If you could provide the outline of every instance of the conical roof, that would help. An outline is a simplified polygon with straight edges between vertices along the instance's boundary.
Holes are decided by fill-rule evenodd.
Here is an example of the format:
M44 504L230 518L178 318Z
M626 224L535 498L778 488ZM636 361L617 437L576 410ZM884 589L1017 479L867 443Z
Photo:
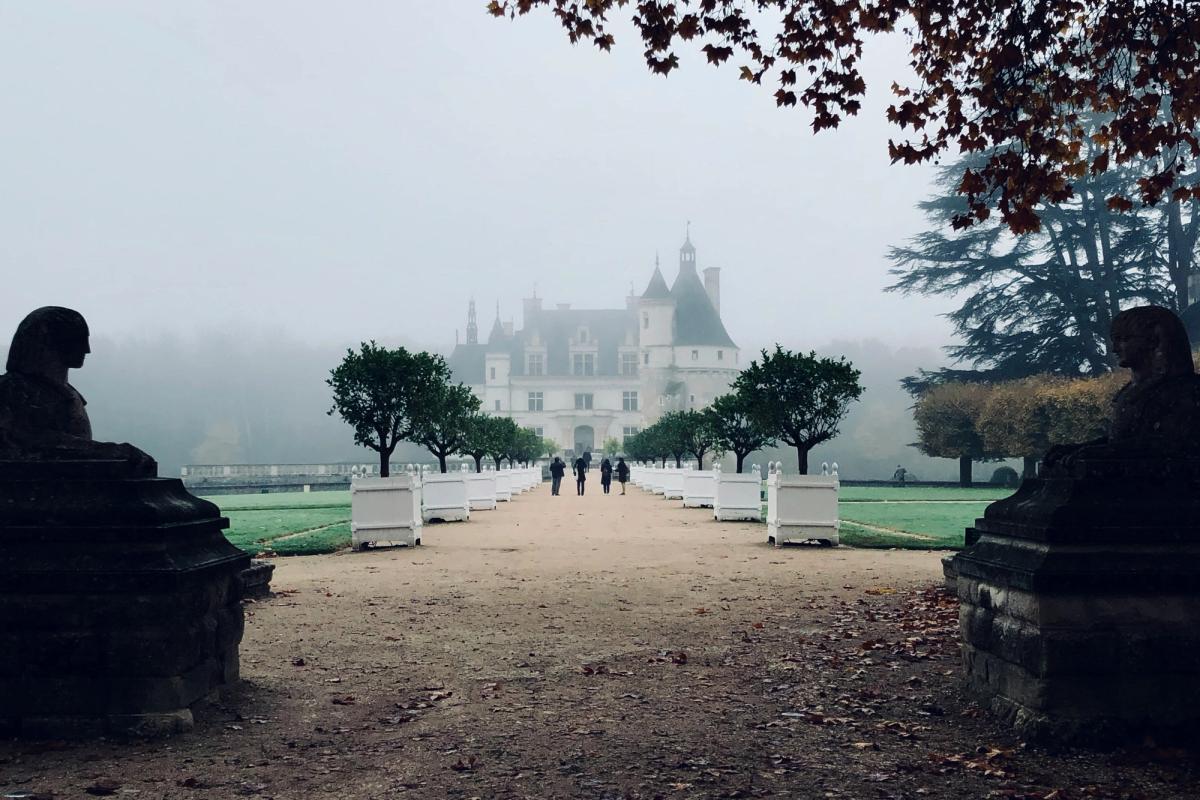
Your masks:
M670 297L675 300L675 343L678 347L691 345L737 347L724 327L719 315L695 270L682 269L670 291Z
M662 274L660 269L656 266L651 279L646 289L642 295L642 299L665 299L671 297L671 292Z

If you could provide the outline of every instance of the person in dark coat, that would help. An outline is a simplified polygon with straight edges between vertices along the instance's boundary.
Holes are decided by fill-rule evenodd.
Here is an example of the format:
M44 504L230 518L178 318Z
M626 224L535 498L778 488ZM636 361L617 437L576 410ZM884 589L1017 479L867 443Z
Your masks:
M586 476L588 469L588 465L584 458L581 456L575 460L573 471L576 477L577 489L577 494L580 496L584 495Z
M630 475L629 467L624 460L623 457L619 457L616 467L617 479L621 485L621 495L626 494L626 483L628 482Z
M604 494L609 494L612 480L613 467L610 460L606 457L602 461L600 466L602 486Z
M550 466L550 472L552 479L552 496L559 496L561 483L566 469L565 464L557 455Z

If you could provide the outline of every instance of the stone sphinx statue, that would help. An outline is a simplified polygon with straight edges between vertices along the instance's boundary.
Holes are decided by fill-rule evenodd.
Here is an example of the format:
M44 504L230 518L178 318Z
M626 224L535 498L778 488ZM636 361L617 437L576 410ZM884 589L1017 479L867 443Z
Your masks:
M88 327L82 315L71 309L49 306L34 310L19 324L9 351L5 375L0 376L0 460L117 460L130 463L138 472L154 474L157 466L152 458L132 445L94 441L84 398L68 381L68 370L81 367L90 350Z
M81 314L66 308L46 307L32 312L18 326L0 383L0 614L1 650L20 656L0 659L0 736L67 738L107 735L159 735L185 730L193 726L192 708L214 693L239 681L239 645L244 625L242 603L249 573L264 574L222 534L229 524L215 504L189 494L179 478L160 478L152 458L131 445L94 441L84 399L68 382L69 369L80 367L89 351L87 326Z
M1113 348L1132 379L1115 397L1109 436L1096 441L1053 448L1037 478L1026 479L1014 495L991 504L968 532L967 547L952 559L959 601L964 673L967 689L992 710L1012 721L1024 737L1061 743L1112 745L1141 741L1146 735L1161 741L1192 738L1200 718L1200 546L1200 377L1195 374L1187 334L1173 311L1150 305L1121 312L1112 324Z
M1156 305L1127 309L1116 316L1111 329L1113 348L1121 366L1130 370L1131 380L1115 396L1109 435L1103 439L1076 445L1055 446L1047 455L1043 466L1049 470L1069 470L1089 460L1132 458L1168 458L1172 456L1200 455L1200 377L1195 373L1188 336L1179 317L1168 309Z

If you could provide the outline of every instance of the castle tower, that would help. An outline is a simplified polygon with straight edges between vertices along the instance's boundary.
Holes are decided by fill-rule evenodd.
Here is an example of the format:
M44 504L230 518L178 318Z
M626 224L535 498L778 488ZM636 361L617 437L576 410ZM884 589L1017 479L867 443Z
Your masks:
M478 329L475 302L473 298L469 301L468 318L468 322L466 332L466 343L470 345L478 344Z

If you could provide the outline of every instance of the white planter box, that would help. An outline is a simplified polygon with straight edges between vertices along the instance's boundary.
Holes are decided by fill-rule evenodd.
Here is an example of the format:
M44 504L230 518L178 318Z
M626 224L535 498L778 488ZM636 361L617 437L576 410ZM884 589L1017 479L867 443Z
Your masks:
M663 479L662 481L663 489L662 493L666 499L684 499L684 489L685 471L681 468L667 468L663 473Z
M716 484L716 498L714 504L714 518L718 520L762 520L761 477L757 468L747 473L734 473L718 472Z
M422 483L423 515L424 521L439 519L446 521L465 521L470 519L467 486L464 473L459 472L448 473L427 473Z
M512 476L510 470L502 470L493 473L496 485L496 498L498 502L507 502L511 501L513 493Z
M354 478L351 483L352 518L351 523L353 547L365 550L369 545L385 543L413 546L420 544L422 527L420 482L408 474L385 478Z
M497 504L496 482L495 473L484 472L476 473L472 472L466 475L469 509L473 511L478 510L491 510L496 508Z
M708 470L697 470L684 473L684 483L683 506L691 508L714 507L716 499L716 490L717 478L715 472Z
M770 475L767 482L768 502L767 519L768 539L778 547L789 542L819 541L831 545L839 544L839 520L838 499L839 481L836 476L818 475L788 475L777 472Z

